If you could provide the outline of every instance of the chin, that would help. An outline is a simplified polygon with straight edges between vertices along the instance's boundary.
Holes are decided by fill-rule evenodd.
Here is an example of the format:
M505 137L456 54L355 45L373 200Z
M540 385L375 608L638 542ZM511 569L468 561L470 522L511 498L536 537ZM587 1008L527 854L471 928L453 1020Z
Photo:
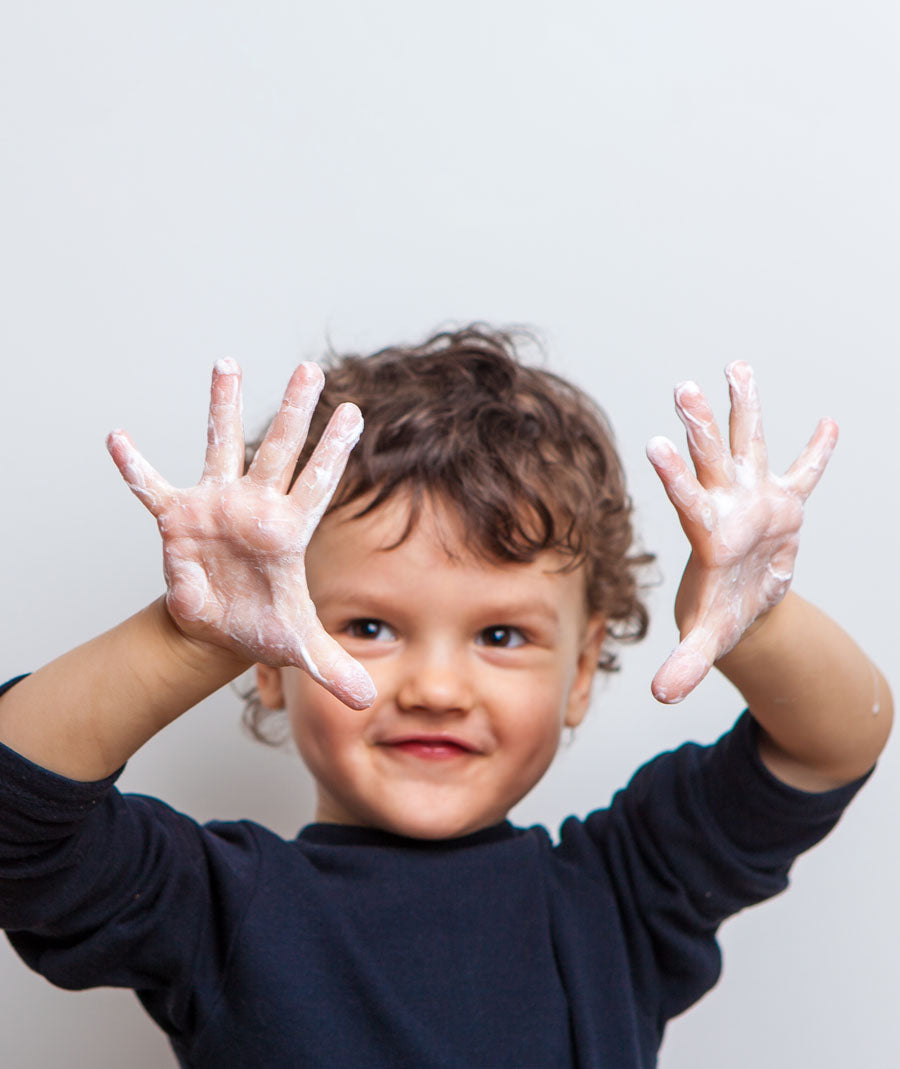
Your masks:
M410 838L426 840L440 840L458 838L468 835L500 822L503 818L481 817L468 814L443 814L425 810L414 814L395 814L385 818L377 825L384 830Z

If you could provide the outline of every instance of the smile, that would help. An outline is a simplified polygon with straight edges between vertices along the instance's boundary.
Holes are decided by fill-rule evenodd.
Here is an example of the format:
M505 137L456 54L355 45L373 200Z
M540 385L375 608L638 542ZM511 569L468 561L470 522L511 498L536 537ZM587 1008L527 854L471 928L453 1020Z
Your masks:
M463 740L441 736L413 736L386 741L380 744L390 751L429 761L448 761L475 754L475 749Z

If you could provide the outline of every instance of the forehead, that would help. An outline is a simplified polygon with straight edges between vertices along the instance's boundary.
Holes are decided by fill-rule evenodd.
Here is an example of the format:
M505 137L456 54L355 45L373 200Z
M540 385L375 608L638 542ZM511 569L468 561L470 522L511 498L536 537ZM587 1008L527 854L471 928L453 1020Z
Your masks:
M392 497L362 517L353 515L362 507L358 501L327 514L312 538L307 554L308 576L315 601L314 584L320 591L350 576L369 587L422 584L422 593L441 587L464 585L468 596L544 599L560 606L563 611L584 611L586 607L586 587L583 567L571 568L569 560L557 552L545 551L530 562L499 561L486 555L478 545L473 545L463 519L454 508L438 500L424 500L412 524L410 499L406 496Z

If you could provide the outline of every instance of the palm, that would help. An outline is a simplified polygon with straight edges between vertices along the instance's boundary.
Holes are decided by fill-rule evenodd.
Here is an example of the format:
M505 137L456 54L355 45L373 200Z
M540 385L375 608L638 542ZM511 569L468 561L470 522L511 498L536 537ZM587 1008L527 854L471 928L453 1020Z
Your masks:
M809 444L784 477L777 477L769 471L759 403L750 367L738 362L727 369L731 392L730 448L723 442L706 399L694 384L684 384L676 390L676 406L687 431L688 445L696 474L692 473L670 442L657 438L648 443L648 454L675 508L692 549L676 601L676 617L683 640L656 675L652 685L654 695L663 702L680 702L703 678L715 662L732 648L757 618L780 601L790 586L805 501L816 485L837 440L837 425L823 419Z
M110 453L134 493L157 519L162 538L167 605L176 623L188 635L226 647L251 661L302 667L345 703L357 709L369 705L375 692L367 673L323 630L309 596L304 567L306 547L328 504L363 424L358 409L351 404L338 407L308 463L292 487L290 482L322 384L321 372L313 365L301 365L293 375L280 408L247 473L243 474L243 434L240 415L240 371L232 361L221 361L214 372L206 460L199 485L188 489L174 489L143 459L124 432L114 432L107 441Z

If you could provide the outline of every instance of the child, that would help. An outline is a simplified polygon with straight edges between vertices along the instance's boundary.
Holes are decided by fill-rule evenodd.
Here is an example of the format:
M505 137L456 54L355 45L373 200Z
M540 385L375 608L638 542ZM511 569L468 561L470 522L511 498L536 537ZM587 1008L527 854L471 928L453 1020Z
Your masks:
M732 364L730 449L723 444L704 396L690 383L675 391L696 476L667 441L655 438L647 449L692 547L675 610L683 641L653 679L657 699L679 702L715 664L741 691L750 710L712 747L688 744L645 765L606 810L564 823L557 847L542 828L515 829L505 817L549 767L564 726L576 727L586 714L595 668L613 666L610 639L642 636L647 619L637 593L628 501L617 456L603 418L581 392L546 372L520 366L509 335L472 327L405 349L337 361L314 416L323 374L312 364L297 368L270 429L244 472L238 367L224 360L214 370L206 464L198 487L176 491L149 467L122 432L111 434L108 447L124 478L160 524L168 593L132 618L4 690L0 713L0 920L23 960L60 986L128 985L169 1036L180 1064L193 1066L652 1067L666 1022L700 997L719 976L716 928L725 917L784 888L793 858L828 833L872 766L890 730L891 700L882 676L836 624L788 590L803 506L835 446L836 427L825 420L785 478L770 475L751 369ZM152 798L120 795L112 785L121 766L148 738L256 661L261 712L282 709L317 786L316 821L290 843L247 821L200 826Z

